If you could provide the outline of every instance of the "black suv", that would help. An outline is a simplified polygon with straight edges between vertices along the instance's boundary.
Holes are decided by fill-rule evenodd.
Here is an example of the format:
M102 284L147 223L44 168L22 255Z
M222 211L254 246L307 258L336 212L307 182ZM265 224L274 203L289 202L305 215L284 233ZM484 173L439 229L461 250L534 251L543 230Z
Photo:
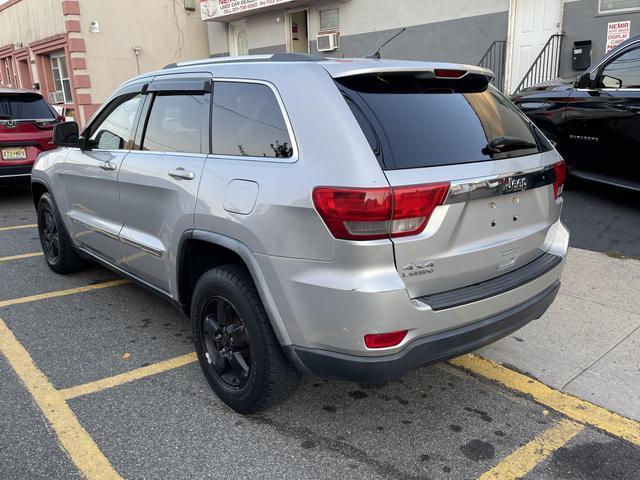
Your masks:
M578 178L609 184L640 191L640 35L628 40L607 54L587 71L576 79L558 79L531 87L516 94L512 99L518 106L549 138L557 143L557 148L566 160L569 173Z

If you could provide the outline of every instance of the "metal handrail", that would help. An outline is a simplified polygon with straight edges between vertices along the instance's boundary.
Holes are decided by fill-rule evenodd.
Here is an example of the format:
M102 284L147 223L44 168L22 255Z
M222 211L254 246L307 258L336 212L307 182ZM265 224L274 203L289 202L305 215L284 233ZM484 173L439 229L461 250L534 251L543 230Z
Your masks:
M494 74L494 78L492 82L499 90L504 91L505 87L506 46L506 40L497 40L492 42L487 50L478 63L478 66L491 70Z
M518 85L512 93L514 94L527 87L558 77L561 57L563 34L552 34L539 54L534 61L531 66Z

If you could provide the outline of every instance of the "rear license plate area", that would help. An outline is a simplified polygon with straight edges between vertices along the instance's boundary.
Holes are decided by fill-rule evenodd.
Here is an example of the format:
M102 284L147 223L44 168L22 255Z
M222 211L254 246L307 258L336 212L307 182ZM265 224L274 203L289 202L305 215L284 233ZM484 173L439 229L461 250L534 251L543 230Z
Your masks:
M10 161L27 160L27 153L25 147L10 147L8 148L2 148L0 151L0 155L3 161Z

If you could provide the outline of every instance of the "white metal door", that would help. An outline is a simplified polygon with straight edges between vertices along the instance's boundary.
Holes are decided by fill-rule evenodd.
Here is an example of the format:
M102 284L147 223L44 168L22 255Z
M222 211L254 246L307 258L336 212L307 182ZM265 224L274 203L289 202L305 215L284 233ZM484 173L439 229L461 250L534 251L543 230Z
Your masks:
M511 25L512 29L511 40L511 57L509 91L512 92L519 84L552 34L560 33L562 22L562 12L563 0L511 0Z

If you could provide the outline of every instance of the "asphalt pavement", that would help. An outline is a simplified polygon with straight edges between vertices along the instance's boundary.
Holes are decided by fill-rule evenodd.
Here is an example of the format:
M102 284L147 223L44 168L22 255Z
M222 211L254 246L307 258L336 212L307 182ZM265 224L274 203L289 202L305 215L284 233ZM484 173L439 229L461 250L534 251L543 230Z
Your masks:
M561 384L608 351L630 324L611 303L591 292L596 289L580 277L611 268L603 282L610 290L618 270L628 285L617 293L632 319L637 305L633 292L637 260L616 257L637 255L638 218L630 197L618 198L587 190L569 190L565 195L565 220L572 229L572 245L598 247L599 251L572 250L565 276L566 289L556 309L536 325L543 330L525 331L503 340L508 348L482 354L507 366L474 356L413 371L398 381L375 387L344 382L304 379L298 391L284 404L258 415L240 416L223 405L211 391L193 358L190 321L164 301L100 268L61 278L48 270L39 252L33 207L28 190L12 189L0 192L0 450L0 479L65 478L291 478L335 478L464 479L468 478L587 479L636 479L640 466L640 424L627 412L602 410L600 397L589 397L587 390L563 392ZM565 325L561 343L548 343L548 332L576 305L583 305L584 318L610 323L614 334L607 336L594 331L580 341L569 342L573 331ZM598 213L598 238L589 238L588 218ZM620 390L638 394L639 387L621 382ZM616 390L616 381L609 371L606 389ZM560 369L554 358L572 367L571 371ZM623 224L635 220L636 230ZM599 317L585 315L595 311Z

